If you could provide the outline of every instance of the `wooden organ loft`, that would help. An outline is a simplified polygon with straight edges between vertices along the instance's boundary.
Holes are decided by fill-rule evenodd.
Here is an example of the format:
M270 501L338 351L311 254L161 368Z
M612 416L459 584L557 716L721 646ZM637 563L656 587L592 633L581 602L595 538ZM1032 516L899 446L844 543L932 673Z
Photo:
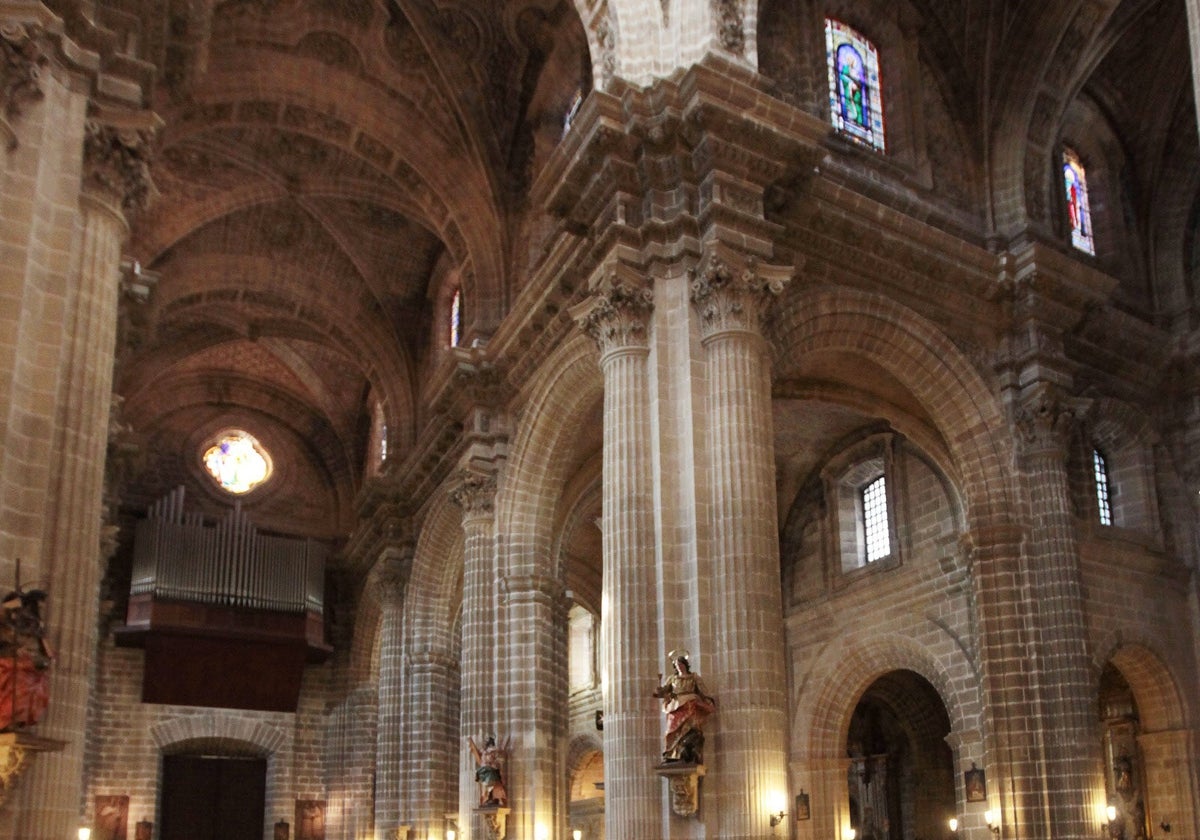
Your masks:
M275 711L296 711L304 664L324 661L332 650L324 641L323 599L326 547L316 540L260 534L238 505L216 525L206 525L200 513L184 514L184 487L180 487L153 505L136 529L130 594L125 625L116 631L117 645L145 648L142 702Z

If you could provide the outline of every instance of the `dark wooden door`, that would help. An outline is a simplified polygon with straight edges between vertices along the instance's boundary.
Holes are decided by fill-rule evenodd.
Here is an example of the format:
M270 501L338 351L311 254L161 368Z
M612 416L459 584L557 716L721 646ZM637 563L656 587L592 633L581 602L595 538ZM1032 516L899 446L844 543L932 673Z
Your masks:
M160 840L262 840L264 828L266 759L210 756L173 755L164 757Z

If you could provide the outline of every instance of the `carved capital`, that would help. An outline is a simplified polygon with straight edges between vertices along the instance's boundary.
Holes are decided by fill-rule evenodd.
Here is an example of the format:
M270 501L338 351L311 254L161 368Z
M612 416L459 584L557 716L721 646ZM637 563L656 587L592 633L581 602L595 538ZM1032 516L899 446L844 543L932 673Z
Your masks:
M1052 454L1065 456L1071 436L1086 407L1085 401L1068 397L1057 387L1045 383L1033 387L1022 399L1015 410L1015 421L1025 455Z
M43 94L40 81L42 69L48 60L37 40L42 30L37 25L25 25L18 23L0 24L0 105L4 117L10 120L17 118L26 106L41 99Z
M588 308L579 319L580 326L596 343L600 350L602 358L610 353L627 349L646 349L649 345L649 323L653 308L653 294L652 290L619 277L614 269L602 279Z
M400 603L411 573L414 551L412 546L406 545L398 548L386 550L373 567L370 578L370 585L377 593L381 602L387 605L396 605Z
M732 267L723 257L711 252L701 266L691 270L691 299L700 317L703 337L707 339L724 332L749 332L760 334L770 305L790 281L792 272L788 267L761 265L752 257L740 268Z
M151 176L150 164L153 158L154 131L148 129L120 128L90 119L85 128L84 184L87 189L96 190L120 205L123 211L129 213L145 210L156 191Z
M711 0L714 19L719 42L723 48L737 55L743 55L745 44L745 37L738 0Z
M493 514L497 485L496 476L463 471L457 475L457 485L451 492L451 498L463 511L464 517L489 516Z

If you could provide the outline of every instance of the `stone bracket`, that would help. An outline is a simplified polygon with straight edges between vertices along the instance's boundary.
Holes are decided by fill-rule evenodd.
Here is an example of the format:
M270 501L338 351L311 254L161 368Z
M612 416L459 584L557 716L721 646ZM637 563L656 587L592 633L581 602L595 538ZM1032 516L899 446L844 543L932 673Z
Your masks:
M21 732L0 733L0 804L4 801L12 791L14 785L20 775L27 767L31 756L38 752L56 752L64 749L66 742L32 735Z
M674 813L682 817L694 816L699 808L699 781L705 774L705 765L693 764L664 764L656 767L656 773L668 782L671 792L671 806Z
M483 817L487 828L489 840L505 840L507 817L511 809L502 807L485 807L473 809L476 813Z

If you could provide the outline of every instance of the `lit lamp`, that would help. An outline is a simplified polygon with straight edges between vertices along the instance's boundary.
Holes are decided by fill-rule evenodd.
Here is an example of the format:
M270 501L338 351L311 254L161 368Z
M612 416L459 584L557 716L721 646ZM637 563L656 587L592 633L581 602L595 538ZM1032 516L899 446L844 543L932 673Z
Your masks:
M457 835L455 829L447 829L446 834L446 840L456 840Z
M842 835L843 840L855 840L856 836L856 830L851 827L843 828Z
M956 835L958 830L958 821L956 817L952 817L948 819L947 825L952 835Z
M91 834L91 829L87 827L80 827L77 832L78 840L90 840Z
M998 813L993 810L989 809L985 811L984 816L985 821L988 827L994 834L999 835L1000 832L999 817Z
M582 831L579 829L574 829L572 832L572 836L573 840L581 840L582 836Z

